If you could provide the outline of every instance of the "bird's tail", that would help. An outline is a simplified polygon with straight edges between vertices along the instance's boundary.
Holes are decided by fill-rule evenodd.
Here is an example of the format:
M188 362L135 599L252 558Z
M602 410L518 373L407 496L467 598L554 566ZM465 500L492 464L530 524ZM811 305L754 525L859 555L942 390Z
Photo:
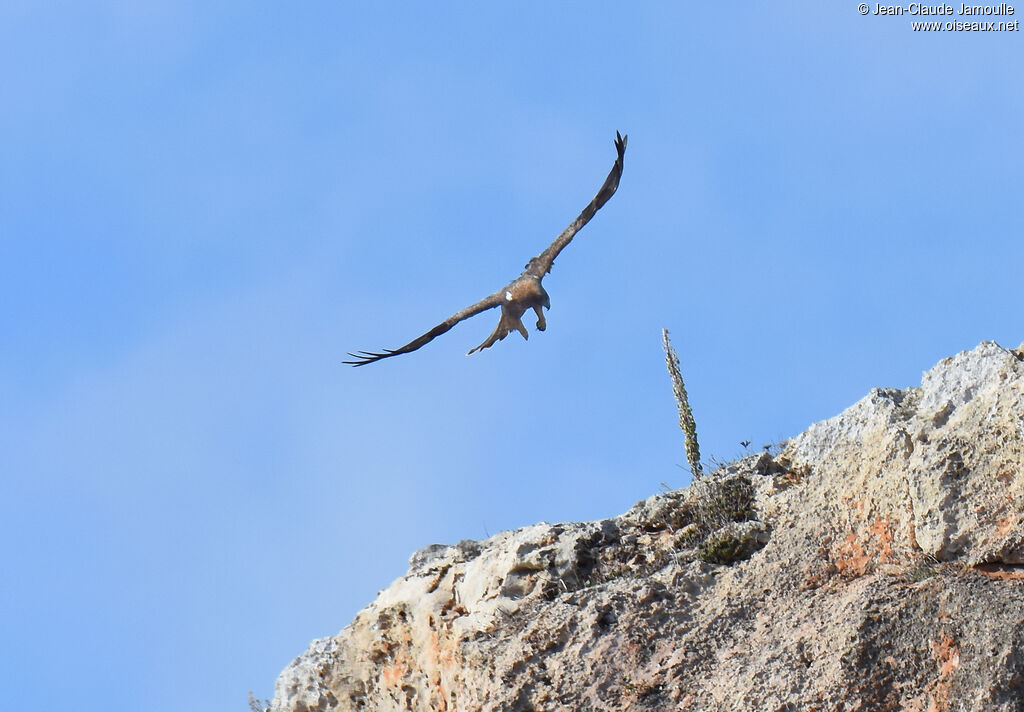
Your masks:
M521 319L513 316L503 311L497 326L484 342L469 351L467 355L472 354L477 351L488 348L498 341L502 340L510 333L514 330L519 331L525 339L529 338L528 332L526 328L522 323Z

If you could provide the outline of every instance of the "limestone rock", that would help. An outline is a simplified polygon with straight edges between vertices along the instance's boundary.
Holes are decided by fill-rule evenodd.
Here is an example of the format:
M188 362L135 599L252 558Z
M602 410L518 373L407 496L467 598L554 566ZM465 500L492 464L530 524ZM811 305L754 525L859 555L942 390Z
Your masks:
M812 426L775 455L751 456L702 478L684 490L655 495L617 518L586 523L538 524L483 540L428 547L411 556L409 572L378 595L339 635L314 641L277 679L273 712L431 710L920 710L1024 710L1024 353L987 343L943 361L924 374L920 388L876 389L837 417Z

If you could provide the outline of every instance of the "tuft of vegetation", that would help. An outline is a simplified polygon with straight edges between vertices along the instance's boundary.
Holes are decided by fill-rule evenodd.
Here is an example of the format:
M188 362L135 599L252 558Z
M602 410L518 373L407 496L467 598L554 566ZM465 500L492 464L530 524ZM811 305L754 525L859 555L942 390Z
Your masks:
M935 557L931 555L925 555L922 560L918 562L916 566L904 573L903 578L907 583L917 583L932 577L947 572L948 564L940 561Z
M697 532L703 540L711 533L729 524L748 521L755 518L753 485L749 478L742 476L696 484L698 490L692 513L692 520Z
M679 424L684 436L686 455L693 478L690 491L693 499L673 509L672 514L662 513L658 524L675 532L673 545L677 549L696 549L698 557L707 563L729 564L747 557L760 547L751 535L732 525L756 519L753 483L746 475L732 475L728 470L733 463L715 463L717 475L706 478L701 461L695 421L681 372L679 358L671 343L668 330L663 328L662 333L666 361L679 414ZM748 439L740 443L746 448L751 444Z
M705 562L719 564L729 564L745 558L759 547L745 534L737 534L732 524L746 522L756 518L754 491L751 480L743 475L729 479L703 479L694 483L696 497L688 509L690 522L680 531L675 543L678 548L696 548L698 557Z
M751 552L751 542L749 537L739 536L727 531L719 531L710 536L698 547L698 558L707 563L728 565L744 558Z
M248 697L248 701L250 712L269 712L271 705L271 700L267 699L262 700L254 697L253 693L249 690Z
M684 435L684 444L691 472L695 478L703 476L703 470L700 460L700 454L695 422L681 373L679 359L670 342L668 329L663 328L663 345L666 355L666 362L673 386L673 390L679 413L679 423Z
M643 698L664 691L664 685L657 685L652 682L645 682L635 681L628 675L624 675L620 680L623 694L627 696L634 696L638 698Z

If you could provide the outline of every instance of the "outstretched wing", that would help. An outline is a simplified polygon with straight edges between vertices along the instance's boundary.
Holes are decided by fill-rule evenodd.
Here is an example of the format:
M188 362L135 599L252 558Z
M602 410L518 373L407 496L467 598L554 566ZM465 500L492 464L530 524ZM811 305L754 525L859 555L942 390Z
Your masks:
M618 156L603 185L594 198L584 209L581 213L541 254L531 260L527 267L527 271L542 277L551 271L551 267L554 260L558 255L573 238L577 232L587 224L595 214L616 192L623 169L624 154L628 136L621 136L617 130L615 144Z
M418 338L402 347L394 350L386 349L379 353L361 351L357 353L349 353L355 360L342 362L346 365L360 366L375 362L385 358L415 351L435 338L451 329L454 325L481 312L500 306L503 292L496 292L473 305L459 311Z

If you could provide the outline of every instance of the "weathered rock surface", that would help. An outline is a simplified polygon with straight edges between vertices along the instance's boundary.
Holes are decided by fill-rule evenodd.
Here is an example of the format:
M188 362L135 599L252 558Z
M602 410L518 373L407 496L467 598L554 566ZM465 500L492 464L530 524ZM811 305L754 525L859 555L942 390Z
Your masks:
M348 710L918 710L1024 710L1024 353L985 342L975 349L944 360L925 373L920 388L877 389L834 419L813 425L776 455L751 456L678 491L653 496L619 517L597 522L535 525L480 541L429 547L412 556L409 573L387 588L337 636L316 640L277 680L273 712Z

